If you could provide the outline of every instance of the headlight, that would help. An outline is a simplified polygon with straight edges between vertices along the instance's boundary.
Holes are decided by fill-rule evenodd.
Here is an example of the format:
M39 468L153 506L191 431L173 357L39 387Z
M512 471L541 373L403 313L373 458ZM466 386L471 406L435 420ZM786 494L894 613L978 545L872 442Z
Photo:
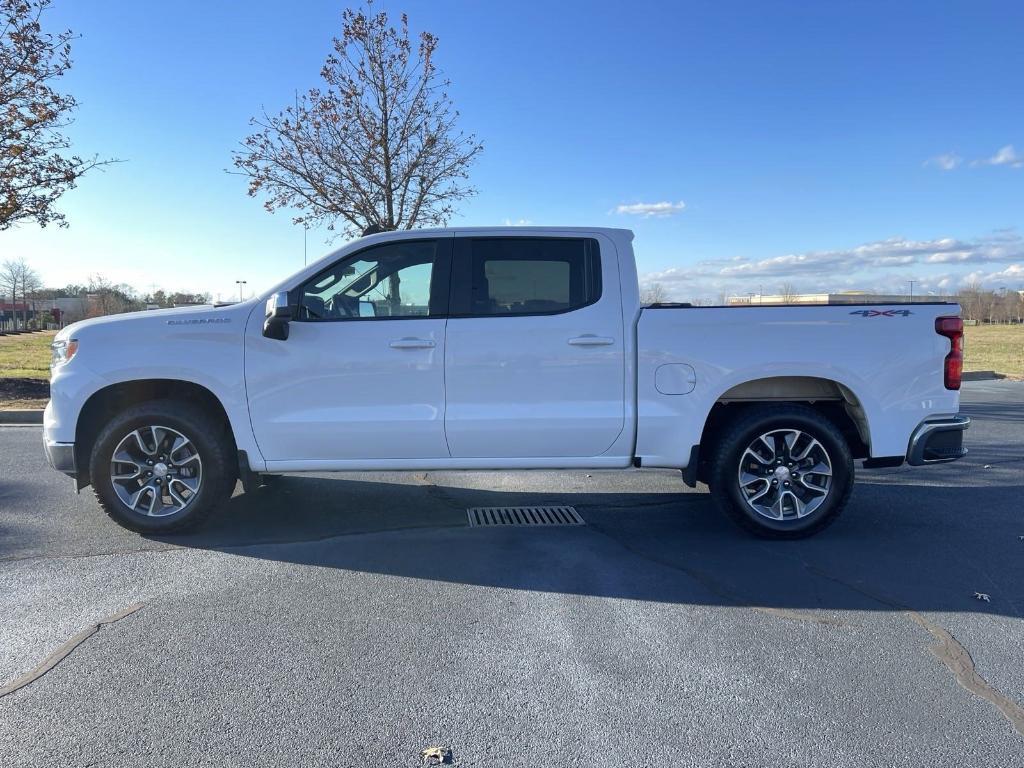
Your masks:
M79 344L77 340L73 340L56 341L52 343L51 348L52 352L51 363L51 369L55 368L68 362L74 357L78 349Z

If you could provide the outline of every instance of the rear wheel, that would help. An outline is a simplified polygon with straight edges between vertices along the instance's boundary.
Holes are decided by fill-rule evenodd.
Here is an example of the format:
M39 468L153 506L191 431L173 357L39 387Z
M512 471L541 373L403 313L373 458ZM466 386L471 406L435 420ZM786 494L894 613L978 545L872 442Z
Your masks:
M711 471L711 493L719 507L738 524L759 536L770 538L799 538L812 535L833 522L845 506L852 489L854 473L852 456L844 437L831 421L810 407L800 405L754 406L741 415L725 432L714 454Z
M90 476L96 497L107 514L121 525L135 531L157 533L183 530L197 524L228 496L234 484L235 472L231 469L229 440L223 429L199 409L189 404L163 400L138 404L111 419L98 436L91 455Z

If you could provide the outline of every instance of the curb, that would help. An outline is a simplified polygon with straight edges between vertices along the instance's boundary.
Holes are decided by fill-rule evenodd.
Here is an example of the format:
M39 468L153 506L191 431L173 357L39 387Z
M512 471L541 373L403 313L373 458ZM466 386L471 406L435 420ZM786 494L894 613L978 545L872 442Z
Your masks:
M978 381L1002 379L1006 377L993 371L972 371L968 372L963 372L961 377L963 381Z
M43 409L10 409L8 410L0 410L0 425L7 424L43 424Z

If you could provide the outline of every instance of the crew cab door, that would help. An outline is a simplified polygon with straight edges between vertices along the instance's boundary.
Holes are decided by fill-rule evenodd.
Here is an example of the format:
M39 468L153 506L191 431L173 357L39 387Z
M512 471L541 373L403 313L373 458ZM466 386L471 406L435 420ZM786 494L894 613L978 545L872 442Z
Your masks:
M446 337L446 435L453 458L588 457L600 455L610 448L624 427L625 387L625 349L616 254L610 242L590 237L545 237L523 236L483 237L456 235L450 314Z
M445 316L447 311L452 237L398 240L365 248L341 259L293 291L299 315L289 323L289 338L282 341L262 337L262 317L250 321L246 336L246 385L253 430L261 452L268 462L296 462L383 459L428 459L449 457L444 431L444 390Z

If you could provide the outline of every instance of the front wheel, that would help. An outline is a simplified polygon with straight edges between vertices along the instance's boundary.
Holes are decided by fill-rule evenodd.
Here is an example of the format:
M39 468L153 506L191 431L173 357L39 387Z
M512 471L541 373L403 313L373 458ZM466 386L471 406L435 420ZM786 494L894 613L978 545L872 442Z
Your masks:
M200 410L187 403L164 400L144 403L131 407L108 422L97 438L91 455L90 476L96 497L107 514L122 526L138 532L159 533L182 530L200 523L230 492L235 476L229 463L230 449L225 431Z
M768 538L798 538L810 536L834 522L846 504L852 489L854 473L853 460L845 438L831 421L810 407L798 405L749 408L727 429L715 451L712 462L711 493L719 507L738 524L757 535Z

